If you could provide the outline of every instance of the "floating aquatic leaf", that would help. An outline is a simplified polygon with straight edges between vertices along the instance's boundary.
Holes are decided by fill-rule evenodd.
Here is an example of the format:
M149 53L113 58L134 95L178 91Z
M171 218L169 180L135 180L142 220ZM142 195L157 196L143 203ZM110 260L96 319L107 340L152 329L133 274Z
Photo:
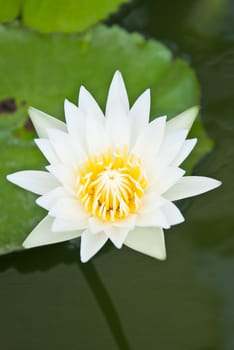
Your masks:
M0 0L0 23L8 22L20 15L22 19L23 24L29 27L31 27L43 33L58 32L80 32L85 30L91 26L106 18L111 13L115 12L120 4L127 1L125 0L91 0L87 1L77 0L40 0L39 2L36 0L12 0L8 1Z
M152 99L151 119L168 112L173 116L189 107L199 103L199 86L193 71L186 63L180 60L173 60L171 53L165 46L158 42L145 40L139 34L128 34L117 27L107 28L101 25L94 28L82 36L74 35L70 36L53 34L46 36L13 27L0 27L1 50L0 65L1 80L0 89L0 103L10 98L14 100L16 105L16 111L0 113L0 123L1 171L0 184L1 192L0 203L1 209L0 252L4 253L20 248L23 240L43 215L42 211L34 205L34 196L14 187L6 181L5 175L21 169L42 169L45 164L32 140L34 134L28 121L27 107L31 105L37 108L48 112L57 117L63 118L63 101L65 97L76 103L79 86L83 84L93 93L102 107L104 106L109 84L114 71L119 68L123 73L129 90L131 103L147 87L151 87ZM205 135L201 122L198 120L195 124L197 138L202 140L194 150L193 161L185 168L190 171L199 158L210 149L210 143Z

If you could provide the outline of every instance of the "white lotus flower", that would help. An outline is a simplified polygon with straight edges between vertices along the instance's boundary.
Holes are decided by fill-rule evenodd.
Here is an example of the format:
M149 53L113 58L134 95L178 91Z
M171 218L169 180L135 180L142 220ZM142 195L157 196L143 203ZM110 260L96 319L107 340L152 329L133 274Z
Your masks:
M163 229L167 229L176 224L183 222L184 218L178 208L171 202L184 198L194 196L218 187L222 183L209 177L184 176L185 172L179 166L192 150L196 143L196 139L185 140L198 112L198 107L191 108L166 123L166 117L159 117L149 123L150 101L150 91L146 90L130 109L126 89L121 74L117 71L113 78L108 95L105 117L98 105L90 94L83 86L80 90L78 107L66 100L65 105L66 124L34 108L30 108L29 113L39 137L35 142L50 163L46 168L47 171L21 171L7 176L8 180L23 188L40 195L36 203L48 211L48 215L40 222L24 241L23 246L27 248L68 240L81 236L81 261L85 262L95 255L109 239L117 248L121 248L123 244L133 249L162 260L166 258L166 254Z

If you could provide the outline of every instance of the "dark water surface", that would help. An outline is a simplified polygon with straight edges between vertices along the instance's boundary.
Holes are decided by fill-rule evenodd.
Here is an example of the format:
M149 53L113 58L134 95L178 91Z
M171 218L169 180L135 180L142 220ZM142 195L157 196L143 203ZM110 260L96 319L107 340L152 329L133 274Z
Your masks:
M234 350L234 344L234 180L234 5L232 0L171 1L165 0L136 2L123 8L119 15L112 18L112 22L120 24L130 31L139 31L147 37L154 37L163 41L177 54L187 59L196 70L202 89L202 115L207 131L216 143L214 151L198 164L193 173L213 177L223 181L222 188L186 202L184 212L186 219L185 223L166 232L168 258L166 262L160 262L127 249L117 250L110 245L89 264L81 264L79 260L79 249L65 243L0 257L0 348L4 350L91 350L95 349L168 350Z

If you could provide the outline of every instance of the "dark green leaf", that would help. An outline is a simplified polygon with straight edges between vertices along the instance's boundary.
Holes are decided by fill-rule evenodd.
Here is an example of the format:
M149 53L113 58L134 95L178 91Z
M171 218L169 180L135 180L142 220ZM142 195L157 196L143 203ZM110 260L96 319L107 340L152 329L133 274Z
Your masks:
M12 0L8 1L0 0L0 23L3 23L8 22L14 19L19 15L20 9L21 4L22 0Z
M33 0L12 0L8 1L0 0L0 23L8 22L16 18L20 13L24 25L31 27L43 33L58 32L81 32L92 26L105 18L111 13L116 11L121 3L126 2L126 0L91 0L87 1L77 0L39 0L41 1Z
M63 118L63 99L68 98L76 102L79 88L81 84L85 85L97 99L100 104L104 107L110 81L116 69L122 71L132 103L144 89L150 87L152 92L152 118L161 114L168 114L172 116L190 107L199 103L199 88L195 75L185 62L173 59L168 49L160 43L153 41L146 41L138 34L128 34L124 31L116 27L108 29L104 26L98 26L82 36L72 35L73 36L59 35L42 36L32 32L15 28L0 28L1 53L0 62L1 83L0 88L0 103L10 98L14 100L16 105L16 110L0 114L1 177L0 182L1 193L0 202L1 211L0 224L0 253L8 252L20 247L23 240L43 215L41 210L34 203L34 196L8 183L5 178L6 174L25 169L40 169L46 164L33 142L29 140L33 135L28 124L27 106L31 105L57 117ZM201 122L197 121L195 125L196 137L202 140L193 155L192 163L187 166L190 171L200 157L210 149L210 143L205 135Z

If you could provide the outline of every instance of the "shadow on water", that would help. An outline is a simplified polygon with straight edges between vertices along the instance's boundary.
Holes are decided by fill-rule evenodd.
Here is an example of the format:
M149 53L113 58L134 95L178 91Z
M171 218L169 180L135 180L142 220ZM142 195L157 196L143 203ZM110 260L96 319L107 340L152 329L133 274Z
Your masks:
M79 268L83 274L95 297L104 315L107 322L109 328L120 350L130 350L130 347L128 343L118 314L113 303L109 294L95 268L91 261L90 263L86 264L79 264Z
M59 264L76 266L83 276L88 285L93 296L103 315L109 329L117 346L121 350L130 350L118 313L110 296L98 273L95 268L94 263L90 262L83 264L80 262L79 251L79 240L75 240L69 244L61 244L25 251L23 255L22 252L18 252L1 257L0 273L13 268L23 274L30 274L34 272L41 271L46 272L53 268L58 269ZM110 250L110 245L107 245L100 254L103 256Z

